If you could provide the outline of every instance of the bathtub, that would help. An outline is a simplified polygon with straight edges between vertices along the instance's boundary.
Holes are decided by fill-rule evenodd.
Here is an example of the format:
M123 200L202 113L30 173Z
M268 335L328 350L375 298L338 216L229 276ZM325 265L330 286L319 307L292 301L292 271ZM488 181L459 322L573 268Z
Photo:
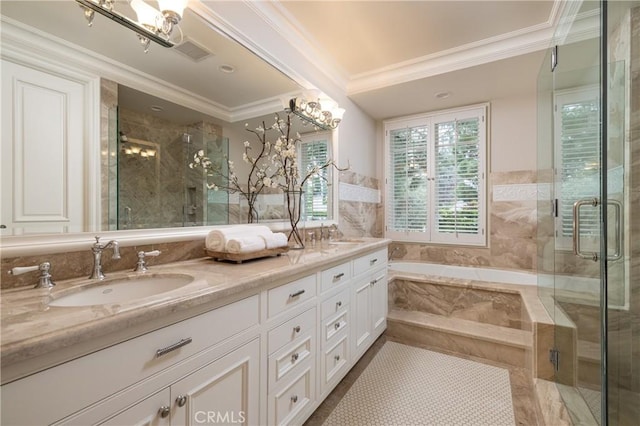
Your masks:
M401 272L414 274L480 281L533 286L537 285L537 275L532 273L496 269L445 265L418 262L392 261L389 265L390 272Z

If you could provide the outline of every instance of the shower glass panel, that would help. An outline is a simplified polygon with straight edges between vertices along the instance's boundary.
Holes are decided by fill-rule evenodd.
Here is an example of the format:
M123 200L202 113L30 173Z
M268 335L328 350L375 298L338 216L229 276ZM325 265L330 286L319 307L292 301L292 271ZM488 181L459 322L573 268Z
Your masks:
M607 293L607 408L609 425L637 425L640 418L640 312L640 284L638 256L640 252L640 236L633 234L640 230L638 226L640 215L637 207L640 193L639 174L632 168L640 166L640 75L640 40L640 1L626 2L607 2L607 115L606 159L607 237L606 277Z
M559 391L575 423L595 424L601 422L602 385L601 368L603 341L601 333L601 257L600 253L601 221L601 181L602 171L601 148L600 49L598 17L600 13L599 2L568 2L550 49L538 77L538 182L539 186L538 219L538 249L539 295L555 323L554 344L550 356L555 365L548 377L556 382ZM587 15L597 27L586 38L582 31L581 20Z

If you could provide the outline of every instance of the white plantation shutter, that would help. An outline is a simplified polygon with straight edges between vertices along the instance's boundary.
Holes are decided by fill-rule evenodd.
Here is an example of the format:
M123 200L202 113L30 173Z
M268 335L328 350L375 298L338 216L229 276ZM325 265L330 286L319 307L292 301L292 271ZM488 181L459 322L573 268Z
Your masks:
M389 130L389 148L390 172L388 176L388 196L391 204L388 213L388 222L387 231L392 235L407 236L411 234L419 233L413 238L428 238L428 215L427 211L428 183L427 177L428 157L428 125L418 126Z
M305 200L304 198L306 216L307 220L327 220L330 207L328 184L332 168L330 167L320 171L317 175L308 179L304 187L305 193ZM325 164L329 159L329 144L326 138L320 139L303 139L300 145L299 160L299 165L302 177L306 175L308 171Z
M559 212L556 222L556 246L561 249L571 249L573 232L573 204L580 199L591 198L599 194L600 120L598 93L596 89L587 88L563 92L556 95L555 105L556 177L556 195ZM583 206L580 211L581 241L582 248L588 251L597 251L599 247L600 213L597 207Z
M385 123L385 130L387 147L386 174L387 201L386 206L386 236L395 240L475 245L485 245L485 161L486 143L485 106L434 115L428 115Z

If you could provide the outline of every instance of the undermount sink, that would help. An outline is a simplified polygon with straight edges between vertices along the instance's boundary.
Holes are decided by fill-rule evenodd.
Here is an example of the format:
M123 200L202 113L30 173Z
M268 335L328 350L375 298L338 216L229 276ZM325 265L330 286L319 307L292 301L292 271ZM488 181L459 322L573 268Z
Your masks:
M63 295L54 298L49 304L49 306L65 307L71 307L110 304L132 301L160 294L180 288L192 282L194 279L191 275L177 274L165 274L161 275L155 274L153 275L145 275L109 280L90 285L72 293Z
M359 239L342 239L338 240L335 240L331 241L330 239L329 243L331 245L350 245L363 243L366 241Z

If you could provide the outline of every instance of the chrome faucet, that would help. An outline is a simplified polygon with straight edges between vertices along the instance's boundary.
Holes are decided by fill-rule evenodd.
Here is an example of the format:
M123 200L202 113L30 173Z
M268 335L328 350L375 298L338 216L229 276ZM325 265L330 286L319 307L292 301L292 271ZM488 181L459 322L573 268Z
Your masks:
M89 278L92 279L103 280L105 276L102 271L102 265L101 261L102 257L102 253L106 248L112 247L113 251L112 259L120 259L119 244L116 240L112 240L102 246L99 242L100 237L96 236L96 242L92 246L91 250L93 254L94 258L94 262L93 271Z
M7 272L11 275L18 275L29 272L36 271L40 271L39 281L34 288L50 288L56 285L52 280L52 277L50 273L51 264L48 262L44 262L40 264L32 266L24 267L15 267Z

